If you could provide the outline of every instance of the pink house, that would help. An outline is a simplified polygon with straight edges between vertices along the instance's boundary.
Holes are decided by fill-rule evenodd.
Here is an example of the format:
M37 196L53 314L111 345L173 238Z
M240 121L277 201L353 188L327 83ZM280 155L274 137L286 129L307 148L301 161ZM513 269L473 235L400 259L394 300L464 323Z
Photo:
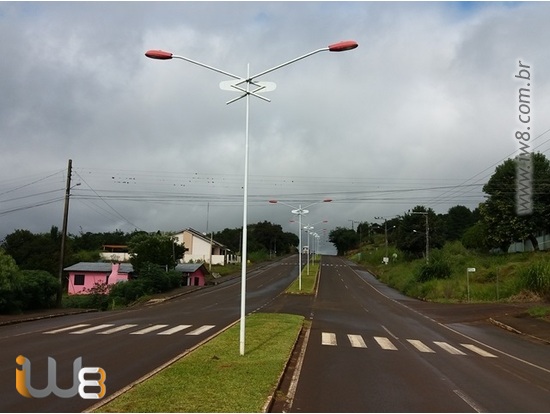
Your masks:
M206 277L209 273L204 264L205 263L186 263L182 264L178 264L175 268L176 271L182 273L182 277L184 285L191 286L203 286L207 283Z
M113 284L122 281L127 281L133 270L132 264L122 263L83 262L81 262L63 269L69 273L68 282L68 294L83 294L97 283L104 284Z
M128 263L81 262L64 269L69 274L68 279L68 294L88 294L90 289L97 283L102 284L114 284L121 281L128 281L133 274L133 266ZM203 263L188 263L184 264L178 264L174 269L182 274L182 286L204 286L207 282L208 271Z

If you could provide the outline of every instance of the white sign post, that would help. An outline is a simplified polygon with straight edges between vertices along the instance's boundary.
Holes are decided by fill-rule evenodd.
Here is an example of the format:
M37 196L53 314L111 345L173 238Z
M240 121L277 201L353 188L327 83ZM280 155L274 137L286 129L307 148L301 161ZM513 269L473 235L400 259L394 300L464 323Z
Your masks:
M467 268L467 299L469 303L470 301L470 292L469 277L469 273L477 271L476 270L476 268Z

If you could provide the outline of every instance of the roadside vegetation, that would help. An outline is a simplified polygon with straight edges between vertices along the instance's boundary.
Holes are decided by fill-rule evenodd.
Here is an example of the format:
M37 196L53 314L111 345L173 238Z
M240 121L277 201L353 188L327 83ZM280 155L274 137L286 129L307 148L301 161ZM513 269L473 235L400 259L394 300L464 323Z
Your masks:
M382 281L409 296L424 300L446 302L530 301L543 303L541 308L533 310L532 314L547 315L550 308L550 276L550 250L546 250L550 241L550 162L543 153L532 153L533 171L533 213L528 215L517 215L516 182L517 159L508 159L496 167L493 174L482 189L488 198L472 210L462 205L452 206L445 214L437 214L429 207L418 205L400 215L375 218L375 223L361 222L356 229L336 228L330 232L329 239L336 247L339 255L344 255L365 266Z
M90 308L104 310L122 307L148 300L152 295L180 287L181 276L172 271L184 253L185 246L174 244L171 233L136 231L127 234L117 230L105 233L83 233L67 236L64 267L83 261L95 262L100 261L100 252L103 245L122 245L128 247L136 278L113 286L98 284L90 289L85 295L66 295L67 287L63 286L62 306L66 308ZM0 244L0 313L19 313L31 310L57 307L59 277L61 235L57 227L52 226L49 233L34 234L27 230L17 230L5 237ZM274 257L291 253L298 243L298 236L283 232L281 226L265 221L249 225L249 249L248 260L251 264L267 261ZM213 235L215 240L227 246L233 251L239 251L242 229L224 229ZM222 276L240 271L240 264L223 266L212 266L212 273Z
M468 284L470 302L497 301L537 301L550 300L550 252L517 253L508 255L490 255L473 252L464 248L460 242L449 242L439 249L430 252L428 264L425 258L408 260L406 255L393 247L389 249L390 262L384 265L385 248L369 246L353 253L350 259L365 266L383 282L409 296L424 300L444 302L468 302ZM475 269L475 272L468 272L468 269Z
M309 272L307 264L303 265L301 276L301 290L300 287L300 282L298 278L294 280L288 288L287 287L286 293L293 294L302 294L307 295L314 294L316 285L320 262L320 255L311 256L311 261L309 264Z
M151 378L137 385L108 403L98 408L97 412L263 412L264 407L276 390L281 376L293 349L304 320L302 316L283 314L266 314L258 313L246 317L246 334L245 355L239 355L239 340L240 326L237 324L193 351Z

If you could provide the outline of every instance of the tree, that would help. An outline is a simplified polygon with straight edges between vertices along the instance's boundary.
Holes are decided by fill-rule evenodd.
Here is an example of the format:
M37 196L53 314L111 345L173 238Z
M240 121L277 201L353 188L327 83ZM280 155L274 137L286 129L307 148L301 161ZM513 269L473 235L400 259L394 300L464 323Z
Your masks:
M277 224L273 224L267 221L249 225L248 228L248 238L247 243L249 251L275 251L279 254L285 254L293 251L294 247L298 245L298 236L292 233L282 231L282 226ZM242 240L242 227L238 228L232 229L227 228L220 232L214 233L213 239L223 244L233 251L240 251Z
M19 293L21 289L21 278L17 264L13 258L0 249L0 313L5 313L20 310L21 305L18 301Z
M415 256L419 257L426 252L426 214L421 213L427 213L429 231L428 232L429 249L443 247L444 241L440 229L440 221L432 209L427 209L423 206L415 206L411 212L405 214L399 222L396 234L396 247L400 250L407 252Z
M19 268L23 270L41 270L46 271L52 274L57 274L59 268L60 246L61 237L57 227L53 226L49 233L38 234L34 234L27 230L17 230L7 236L2 244L2 248L15 260Z
M128 245L131 257L130 261L136 271L140 271L145 263L152 263L170 269L174 269L179 259L182 258L185 250L184 246L176 243L171 235L158 232L149 234L145 233L139 233L133 236Z
M357 232L351 229L338 227L329 233L329 241L334 244L337 250L337 254L340 256L345 255L346 252L359 246L359 236Z
M445 240L452 241L461 239L467 229L471 227L475 222L473 212L466 207L458 204L457 206L451 207L446 214L442 216L442 223L444 236Z
M516 206L516 174L518 159L508 159L498 166L483 190L490 197L480 205L480 213L487 232L487 241L490 246L501 248L506 253L512 242L526 239L530 240L535 251L540 249L536 238L538 232L550 229L550 163L543 153L532 153L532 160L533 171L532 190L533 214L518 216Z

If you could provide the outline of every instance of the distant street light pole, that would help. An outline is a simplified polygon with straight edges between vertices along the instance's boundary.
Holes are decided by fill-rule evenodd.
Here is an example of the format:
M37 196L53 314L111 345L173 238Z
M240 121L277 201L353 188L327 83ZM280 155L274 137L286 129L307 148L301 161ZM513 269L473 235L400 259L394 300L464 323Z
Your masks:
M307 274L309 277L309 267L311 251L310 241L310 237L309 237L311 232L314 228L313 226L320 223L325 223L329 222L327 220L323 220L316 223L314 223L311 225L309 225L309 224L303 227L304 231L305 229L308 235L308 250L307 269Z
M411 212L411 214L423 215L425 216L426 238L426 263L429 263L429 227L428 212Z
M315 50L293 59L251 76L250 73L250 64L247 65L247 75L243 77L228 72L183 56L175 55L170 52L159 50L149 50L144 55L149 58L161 60L180 59L233 78L232 80L220 82L220 88L224 90L235 91L241 92L239 96L226 102L226 105L246 97L245 129L245 149L243 199L243 227L242 250L241 277L241 304L240 327L240 354L244 356L245 348L245 317L247 250L247 225L248 191L249 137L249 117L250 95L254 96L270 103L269 99L259 94L258 92L268 92L276 89L276 84L272 82L259 82L256 79L264 75L320 52L328 51L333 52L339 52L351 50L358 47L357 42L350 40L340 42Z
M293 208L292 213L299 216L299 248L298 246L299 254L299 269L298 273L299 287L300 292L302 290L301 286L302 286L301 280L302 264L302 215L309 213L309 210L304 209L316 204L330 202L333 200L331 199L325 199L320 201L312 203L302 208L300 204L298 207L276 200L269 200L269 203L274 204L279 203L289 207ZM309 260L309 254L308 257Z

